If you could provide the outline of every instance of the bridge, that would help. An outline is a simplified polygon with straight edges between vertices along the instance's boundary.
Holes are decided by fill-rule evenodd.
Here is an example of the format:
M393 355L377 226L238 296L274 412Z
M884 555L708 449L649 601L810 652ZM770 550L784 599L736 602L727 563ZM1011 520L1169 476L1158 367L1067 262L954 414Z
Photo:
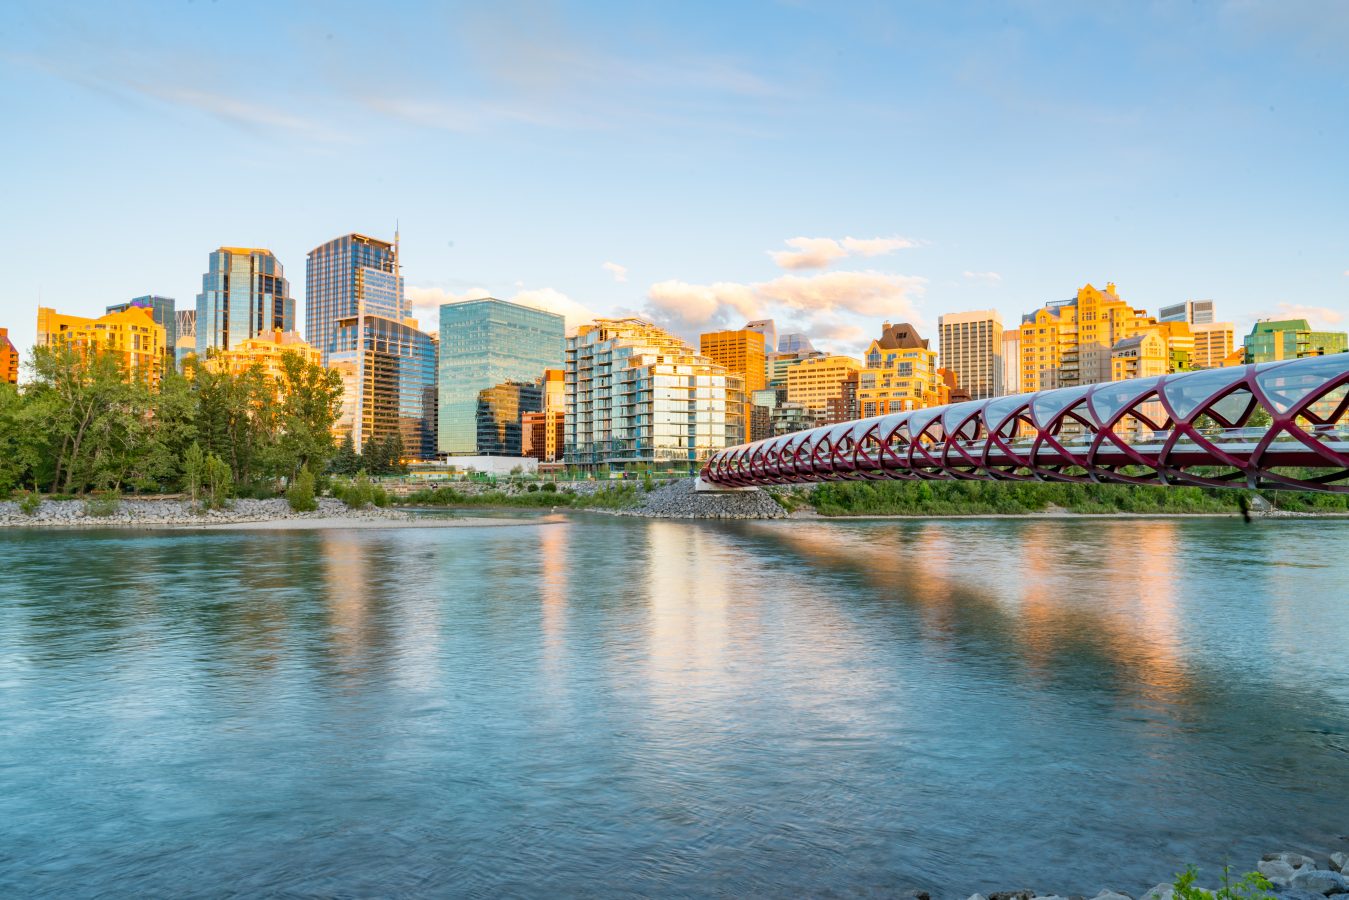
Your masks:
M726 488L843 480L975 480L1153 484L1349 492L1349 352L1325 356L1070 387L913 410L791 433L723 450L713 456L701 473L703 481Z

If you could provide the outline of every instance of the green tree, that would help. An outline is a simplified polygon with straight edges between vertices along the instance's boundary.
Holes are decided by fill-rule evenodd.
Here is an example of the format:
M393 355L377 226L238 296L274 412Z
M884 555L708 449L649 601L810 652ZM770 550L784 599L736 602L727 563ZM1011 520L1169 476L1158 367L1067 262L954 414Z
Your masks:
M198 500L201 490L205 473L205 455L198 443L194 441L184 453L181 465L184 489L189 495L193 504Z
M230 466L216 454L208 454L205 459L203 470L203 488L206 505L210 508L224 508L233 492L233 484Z
M307 466L302 468L290 486L286 495L290 507L293 511L302 512L315 511L318 507L315 495L315 482L314 477Z
M282 355L277 410L277 425L281 474L296 478L301 470L323 471L337 452L332 430L340 413L343 384L339 373L307 361L298 353L288 352Z
M329 467L329 471L336 475L353 476L359 472L361 467L361 456L355 452L352 434L347 431L338 447Z
M0 498L6 497L20 485L33 483L33 470L40 457L38 450L38 437L28 426L24 414L24 399L15 386L0 382Z

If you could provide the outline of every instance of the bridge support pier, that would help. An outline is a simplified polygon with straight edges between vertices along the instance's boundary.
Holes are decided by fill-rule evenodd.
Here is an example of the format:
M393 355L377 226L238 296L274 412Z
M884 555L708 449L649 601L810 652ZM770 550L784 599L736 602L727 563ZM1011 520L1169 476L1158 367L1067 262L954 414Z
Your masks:
M725 486L705 481L700 476L695 479L695 493L716 493L749 492L757 491L760 489L755 486Z

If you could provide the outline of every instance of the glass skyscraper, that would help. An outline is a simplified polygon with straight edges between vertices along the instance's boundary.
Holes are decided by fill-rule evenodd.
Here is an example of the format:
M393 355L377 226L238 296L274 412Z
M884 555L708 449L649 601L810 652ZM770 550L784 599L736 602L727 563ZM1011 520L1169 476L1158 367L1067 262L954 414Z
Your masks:
M440 307L440 357L438 369L439 399L438 449L448 455L501 455L505 447L497 440L479 442L479 405L481 392L509 382L538 382L548 368L562 368L566 330L562 316L492 298L446 304Z
M172 355L177 339L177 323L174 298L151 295L133 298L130 302L106 306L106 313L122 312L129 308L145 308L151 310L153 321L166 329L166 350Z
M210 254L208 271L203 275L203 288L196 300L196 345L198 357L204 357L211 348L230 350L240 341L278 330L295 331L295 304L281 264L268 249L222 247Z
M320 351L324 364L340 372L344 381L343 407L338 428L349 433L358 452L370 441L385 441L395 433L401 438L405 456L418 459L434 459L436 448L436 349L433 337L419 329L404 294L404 282L399 272L397 244L354 233L323 243L308 254L306 277L306 340Z

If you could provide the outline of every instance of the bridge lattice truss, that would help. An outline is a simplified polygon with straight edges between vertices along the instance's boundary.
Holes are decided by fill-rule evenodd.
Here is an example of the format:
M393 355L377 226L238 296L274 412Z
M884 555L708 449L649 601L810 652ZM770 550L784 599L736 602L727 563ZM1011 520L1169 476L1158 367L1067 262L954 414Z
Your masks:
M1349 492L1349 352L1335 355L1063 388L902 412L793 433L719 451L702 471L703 480L730 487L842 480L892 479L1108 482Z

